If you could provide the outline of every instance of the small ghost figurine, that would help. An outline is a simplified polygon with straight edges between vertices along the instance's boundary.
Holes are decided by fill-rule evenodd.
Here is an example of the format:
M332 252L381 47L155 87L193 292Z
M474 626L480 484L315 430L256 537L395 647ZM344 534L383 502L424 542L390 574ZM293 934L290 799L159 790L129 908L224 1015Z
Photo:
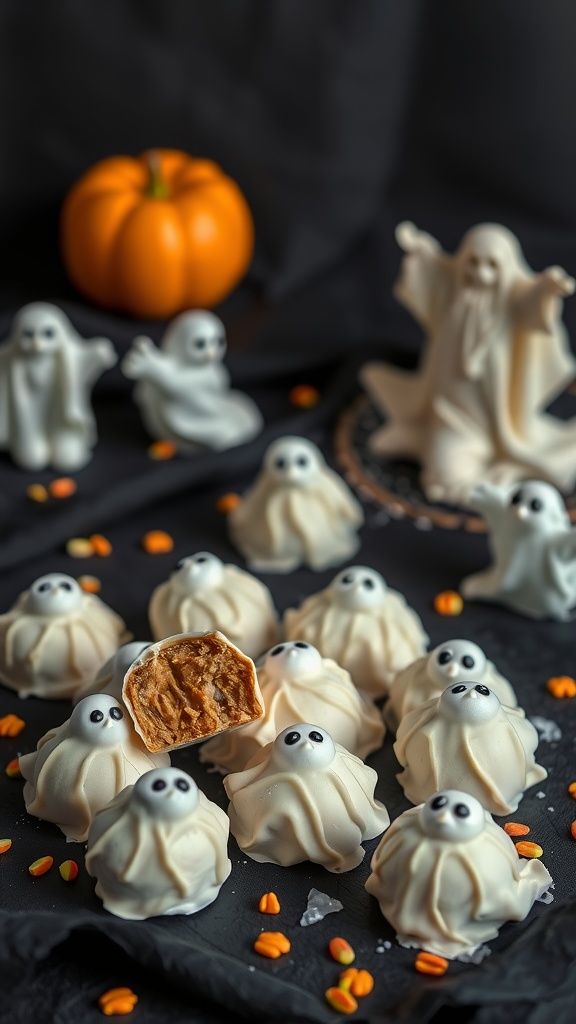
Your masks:
M315 645L323 656L333 659L350 673L355 684L376 699L386 694L396 672L426 651L429 639L417 614L410 608L402 595L388 588L380 573L365 566L352 566L338 573L327 588L307 598L298 609L288 609L285 614L285 634L287 639L301 638Z
M353 556L359 548L358 530L363 522L362 509L342 479L327 466L319 449L305 438L289 436L274 441L266 451L261 473L252 487L229 515L228 522L232 542L245 558L253 571L287 573L304 564L316 572L332 568Z
M384 709L384 718L389 727L395 731L404 716L430 699L439 697L448 686L455 681L464 682L472 681L484 684L495 693L501 703L509 707L517 707L518 701L511 684L500 674L478 645L468 640L456 639L444 642L428 654L419 658L396 675L390 688L389 697Z
M489 569L465 578L459 589L466 598L490 601L505 605L533 619L551 618L562 621L572 618L576 607L576 530L572 528L563 499L551 485L538 481L529 481L512 488L502 488L486 483L478 485L472 495L471 506L483 514L488 526L492 563Z
M363 384L387 422L373 434L369 444L376 453L414 458L422 464L422 484L429 501L466 502L473 485L482 480L508 485L530 476L544 478L569 493L576 482L576 417L565 422L544 411L576 376L576 365L561 318L562 299L574 293L574 280L556 265L536 274L528 268L516 237L498 224L481 224L468 231L454 257L446 254L432 237L406 221L398 226L395 237L405 253L395 295L423 326L428 340L417 373L375 363L365 365L361 374Z
M378 774L342 746L334 742L326 730L312 724L297 723L290 726L252 758L244 771L226 776L224 784L231 802L228 810L232 831L242 851L256 861L286 866L309 860L333 872L347 872L362 862L365 852L360 844L379 835L388 827L390 819L384 806L373 798Z
M200 552L180 560L170 578L155 589L150 600L148 612L153 636L157 641L178 633L218 630L250 657L254 659L279 639L278 620L270 592L267 587L253 576L231 564L226 565L216 556L208 552Z
M170 766L170 759L168 754L150 754L136 733L127 713L113 697L103 694L95 694L85 698L77 704L68 720L41 738L35 751L19 757L19 768L25 780L24 799L28 813L57 825L70 841L84 842L93 816L122 790L152 768Z
M506 921L521 921L526 918L535 900L540 898L553 882L550 874L540 860L521 860L511 839L472 795L462 791L445 790L433 794L424 804L405 811L393 823L379 844L372 858L370 875L365 889L378 900L382 913L396 931L398 941L402 946L420 948L450 959L472 951L495 936Z
M194 310L182 314L170 323L158 349L148 337L138 337L121 364L126 377L139 381L133 395L140 408L146 429L153 438L173 441L181 451L192 451L200 447L222 450L250 441L262 430L263 422L260 412L251 399L239 391L231 390L229 376L222 363L226 350L225 325L210 311Z
M273 648L256 667L265 710L264 716L255 722L221 734L207 741L200 749L200 761L211 762L228 771L242 771L250 759L292 722L304 720L320 722L334 740L362 759L382 745L385 731L381 716L375 705L355 687L348 672L329 659L323 659L316 648L303 641L282 643Z
M126 637L125 626L120 617L95 595L84 593L75 579L62 573L51 573L37 579L18 599L14 606L0 617L0 680L23 697L31 695L48 699L69 698L91 681L102 666L116 651Z
M91 387L103 371L116 363L117 356L110 340L99 337L88 341L81 338L63 312L57 307L48 303L35 302L25 306L17 313L9 336L0 348L0 448L8 451L14 461L25 470L36 471L48 468L69 472L79 470L90 461L96 440L96 427L90 403Z
M134 641L121 646L113 657L108 660L98 672L95 678L73 696L73 704L77 703L86 696L96 693L103 693L113 697L120 703L122 699L122 693L124 677L133 663L150 644L150 642Z
M88 873L97 879L95 891L108 911L123 919L140 920L159 915L193 914L213 902L231 871L231 863L227 855L229 824L226 814L203 794L189 775L174 766L149 770L95 815L89 832L86 865Z
M477 798L487 810L494 814L504 815L516 810L525 790L548 777L546 770L536 763L534 755L538 744L538 733L521 710L501 705L496 695L485 684L471 682L457 682L446 689L439 698L433 698L403 717L398 730L394 751L404 771L397 776L407 798L415 804L425 801L434 791L458 785Z

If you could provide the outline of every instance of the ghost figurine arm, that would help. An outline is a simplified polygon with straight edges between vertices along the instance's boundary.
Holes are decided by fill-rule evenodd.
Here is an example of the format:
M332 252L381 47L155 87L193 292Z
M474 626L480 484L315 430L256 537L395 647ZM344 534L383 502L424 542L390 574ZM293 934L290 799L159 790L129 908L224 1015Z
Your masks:
M555 561L567 562L574 561L573 573L576 579L576 529L572 528L561 532L551 538L548 548L548 564L552 566Z
M92 384L104 370L113 367L119 359L111 341L103 337L98 337L82 342L82 372L85 384Z
M552 266L522 284L515 297L513 304L515 320L524 330L541 332L551 335L555 334L560 313L560 300L574 294L575 282L561 267Z
M434 328L439 308L439 301L443 298L450 273L450 259L441 249L437 241L430 235L417 229L413 223L407 221L400 223L396 229L396 240L405 253L402 263L400 275L394 287L394 295L415 317L428 332Z
M491 529L497 527L501 521L508 503L509 491L486 481L480 481L473 489L469 497L468 503L471 508L482 515Z
M179 378L172 359L155 346L150 338L143 336L138 336L122 362L121 368L124 375L131 379L149 381L168 394L179 392Z

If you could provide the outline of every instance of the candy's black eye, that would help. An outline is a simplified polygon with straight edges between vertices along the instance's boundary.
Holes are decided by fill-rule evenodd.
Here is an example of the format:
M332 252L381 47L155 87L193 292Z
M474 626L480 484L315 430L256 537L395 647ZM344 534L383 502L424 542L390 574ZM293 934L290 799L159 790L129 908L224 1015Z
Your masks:
M94 723L100 723L104 718L104 713L100 710L94 710L90 715L90 721Z
M66 591L72 591L72 584L68 582L64 581L60 583L61 590L62 589Z
M445 806L448 802L448 798L444 795L437 795L431 802L430 806L432 810L438 810Z
M42 332L41 332L44 337L50 338L54 337L55 333L55 331L53 327L48 326L44 328L43 328Z
M45 592L51 589L51 584L48 582L44 582L38 586L37 591L40 593Z
M306 643L300 641L296 641L298 642L295 642L294 646L300 649L308 649L309 645Z
M510 504L515 505L519 505L522 500L522 490L520 489L515 491L510 500Z
M322 743L324 739L324 738L321 733L320 733L316 731L312 731L309 735L309 739L317 743Z
M22 332L22 335L27 338L33 338L34 336L34 330L30 328L24 328Z
M197 556L195 560L197 564L200 564L205 562L208 560L206 556L200 555L201 556Z
M284 649L284 645L279 645L270 652L272 657L273 656L277 656L281 654Z
M109 713L111 718L116 721L120 721L123 717L123 713L120 707L115 706L111 708Z
M176 780L175 785L180 791L185 792L189 791L190 785L184 778L180 778Z
M482 684L479 684L474 687L477 692L484 696L489 696L490 692L490 691L486 686Z
M464 804L460 803L455 806L454 811L455 815L460 818L467 818L470 814L470 810L468 806Z
M343 576L341 580L342 583L346 584L350 584L354 582L354 576L350 574L346 574L348 575Z
M462 659L462 664L465 668L470 669L474 667L475 663L473 657L469 655L465 655Z
M157 792L166 789L166 782L162 779L156 779L152 785L152 790Z
M275 461L275 465L277 469L283 470L286 466L287 465L287 461L286 459L282 457L278 457Z
M284 741L286 745L293 745L297 743L301 738L300 734L296 731L291 731L293 732L288 733Z
M309 461L307 456L303 455L301 455L297 457L295 461L298 466L303 467L307 466Z
M543 503L539 498L535 498L530 501L530 508L535 512L540 512L543 508Z
M442 650L439 654L437 659L439 664L442 665L448 664L452 659L452 652L448 650Z
M454 694L458 694L464 692L467 688L465 684L460 684L452 688L451 692Z
M200 350L205 348L206 346L206 340L202 338L199 338L195 340L194 345L195 348Z
M375 585L374 581L369 578L367 578L363 580L363 586L367 589L374 589Z

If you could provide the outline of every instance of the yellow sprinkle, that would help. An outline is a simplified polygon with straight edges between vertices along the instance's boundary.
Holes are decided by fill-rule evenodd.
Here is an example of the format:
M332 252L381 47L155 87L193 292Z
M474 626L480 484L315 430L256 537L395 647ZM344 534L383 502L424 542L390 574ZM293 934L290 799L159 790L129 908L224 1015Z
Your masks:
M66 553L73 558L87 558L93 556L93 547L91 541L87 538L71 538L66 544Z
M46 502L49 498L49 493L46 487L41 484L35 483L37 484L31 484L27 487L26 492L29 499L38 503Z

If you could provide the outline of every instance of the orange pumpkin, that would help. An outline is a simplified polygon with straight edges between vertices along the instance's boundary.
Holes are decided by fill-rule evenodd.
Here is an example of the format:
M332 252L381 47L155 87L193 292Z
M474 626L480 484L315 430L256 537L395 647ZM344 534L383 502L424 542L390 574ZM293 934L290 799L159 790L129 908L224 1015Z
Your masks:
M224 298L242 278L252 258L255 231L250 211L238 186L213 161L193 158L177 150L160 149L146 152L137 157L115 156L95 164L75 183L65 200L60 223L64 264L75 286L93 302L143 318L164 318L193 307L212 307Z

